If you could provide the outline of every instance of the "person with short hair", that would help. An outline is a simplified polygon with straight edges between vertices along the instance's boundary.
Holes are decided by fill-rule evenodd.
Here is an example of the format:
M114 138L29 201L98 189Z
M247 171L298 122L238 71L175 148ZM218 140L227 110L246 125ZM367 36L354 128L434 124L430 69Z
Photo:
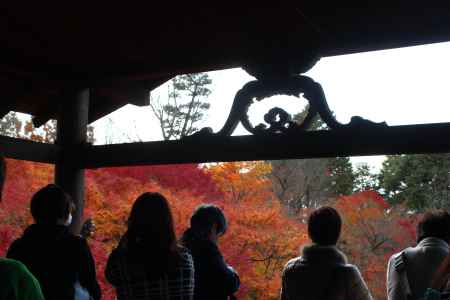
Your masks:
M44 300L44 299L39 282L21 262L12 259L0 258L0 300ZM3 156L0 155L0 201L2 197L3 188L6 177L6 162Z
M88 294L95 300L101 299L101 291L96 278L95 263L86 240L80 236L70 233L68 227L71 223L74 206L69 195L56 185L49 184L33 195L31 202L31 213L35 223L26 228L22 236L11 244L6 257L21 261L36 277L40 282L44 296L47 300L74 299L76 293Z
M237 273L231 266L227 265L217 245L219 238L225 234L228 225L225 216L220 208L214 205L208 204L203 204L196 208L190 220L190 227L184 233L181 240L183 245L191 251L194 260L195 274L195 283L194 300L226 300L239 290L240 283L239 277Z
M49 184L34 194L31 200L30 209L32 216L36 224L49 225L51 226L55 224L70 226L72 219L72 213L74 209L74 205L69 195L63 191L60 187L54 184Z
M427 289L431 287L433 279L440 266L449 253L450 229L450 214L442 209L425 213L419 222L417 228L417 246L407 248L391 257L388 264L387 279L387 294L389 300L413 300L423 298Z
M158 193L151 193L147 192L138 197L133 205L128 221L128 228L117 248L113 250L108 260L105 272L106 279L116 288L118 300L152 299L171 300L192 300L194 293L194 268L192 258L188 250L178 245L176 238L172 215L169 204L165 197Z
M341 218L337 211L331 207L322 207L312 212L309 217L308 222L308 235L312 241L312 245L305 246L302 251L302 255L289 261L284 268L282 275L282 279L281 300L295 300L299 299L312 300L330 299L339 300L372 300L371 295L357 267L348 263L345 255L337 249L336 245L340 236L342 223Z

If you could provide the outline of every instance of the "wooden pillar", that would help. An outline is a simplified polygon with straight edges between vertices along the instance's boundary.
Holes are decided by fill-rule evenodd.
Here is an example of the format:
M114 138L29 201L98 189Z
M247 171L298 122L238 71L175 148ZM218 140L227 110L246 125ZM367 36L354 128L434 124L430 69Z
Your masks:
M57 143L61 148L61 154L55 166L55 183L63 188L72 198L76 206L76 210L73 215L73 219L71 227L72 232L79 233L81 229L83 219L84 199L85 184L84 179L84 171L83 167L77 164L76 156L81 154L75 150L85 143L86 139L88 119L89 99L90 92L88 88L83 89L73 90L66 94L61 104L57 124Z

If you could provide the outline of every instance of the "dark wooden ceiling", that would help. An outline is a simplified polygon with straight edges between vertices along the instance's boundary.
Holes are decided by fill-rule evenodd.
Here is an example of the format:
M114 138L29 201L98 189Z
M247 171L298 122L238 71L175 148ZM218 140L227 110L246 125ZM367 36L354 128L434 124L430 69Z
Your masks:
M249 1L210 1L206 4L193 1L160 1L131 2L95 1L57 2L31 1L25 4L18 1L3 1L0 6L0 113L12 110L30 113L44 120L55 117L62 89L76 86L93 88L90 112L90 122L128 103L143 105L147 104L149 91L177 74L221 69L268 61L297 59L313 47L320 56L328 56L446 41L450 41L450 4L420 1L360 2L360 6L346 6L337 1L305 1L276 1L254 3Z

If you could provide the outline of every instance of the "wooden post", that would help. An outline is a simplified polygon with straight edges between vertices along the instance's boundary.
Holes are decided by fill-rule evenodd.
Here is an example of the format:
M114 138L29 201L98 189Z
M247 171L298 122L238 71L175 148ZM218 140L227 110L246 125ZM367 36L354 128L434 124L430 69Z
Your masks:
M61 105L57 122L57 143L61 148L61 154L55 166L55 183L63 188L72 198L76 207L71 227L72 232L78 234L81 229L83 219L84 197L84 169L81 165L76 163L78 160L75 156L80 154L75 150L80 148L86 141L88 119L89 99L90 92L88 88L82 88L84 89L74 90L67 94Z

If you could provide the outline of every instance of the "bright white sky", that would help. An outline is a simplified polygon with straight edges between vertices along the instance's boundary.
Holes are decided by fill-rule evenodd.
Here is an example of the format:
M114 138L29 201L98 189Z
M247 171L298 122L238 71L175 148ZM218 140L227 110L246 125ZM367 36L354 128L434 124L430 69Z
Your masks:
M386 121L389 125L412 124L450 121L450 92L448 82L450 75L450 42L429 45L324 58L319 61L314 68L306 74L322 85L326 94L329 105L340 122L347 123L353 115L358 115L376 122ZM162 139L160 128L149 107L127 106L94 123L97 143L104 144L106 135L114 135L116 142L125 142L128 138L146 141ZM209 72L213 82L211 89L212 93L209 99L211 107L204 122L200 127L209 126L216 131L221 128L227 117L235 94L244 84L254 79L240 68ZM263 123L262 117L269 109L275 106L283 107L292 114L301 111L307 101L291 97L272 97L252 106L250 110L252 124ZM376 169L380 167L384 156L372 157L352 157L354 163L367 162ZM240 135L247 134L244 128L238 128L234 134ZM163 86L153 92L165 94L167 87Z

